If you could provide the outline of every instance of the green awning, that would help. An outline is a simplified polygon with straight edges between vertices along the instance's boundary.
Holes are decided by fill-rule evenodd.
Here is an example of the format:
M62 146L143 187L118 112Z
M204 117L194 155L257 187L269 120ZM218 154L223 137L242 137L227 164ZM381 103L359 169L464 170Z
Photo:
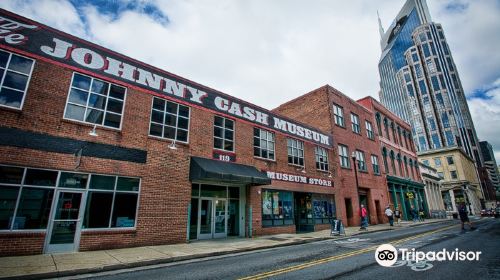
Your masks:
M258 170L252 166L245 165L215 160L197 157L191 157L190 168L190 173L189 177L191 182L208 183L225 183L247 185L267 185L271 184L271 179L268 178L266 173Z

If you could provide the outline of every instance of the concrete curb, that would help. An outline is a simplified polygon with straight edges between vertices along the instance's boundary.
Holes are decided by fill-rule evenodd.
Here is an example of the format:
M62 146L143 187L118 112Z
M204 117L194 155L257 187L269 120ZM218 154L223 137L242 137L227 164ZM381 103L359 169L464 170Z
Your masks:
M441 220L418 224L411 224L407 226L392 228L386 228L357 232L354 233L349 236L341 236L315 237L308 239L279 244L267 245L257 247L206 253L175 257L171 257L149 260L145 260L129 263L123 263L89 268L43 273L4 277L0 277L1 280L20 279L20 280L53 278L73 276L83 274L98 273L110 271L162 264L177 262L195 259L233 254L241 253L260 250L276 248L304 244L334 239L339 240L349 239L353 236L377 232L401 229L407 227L411 227L445 222L450 220Z

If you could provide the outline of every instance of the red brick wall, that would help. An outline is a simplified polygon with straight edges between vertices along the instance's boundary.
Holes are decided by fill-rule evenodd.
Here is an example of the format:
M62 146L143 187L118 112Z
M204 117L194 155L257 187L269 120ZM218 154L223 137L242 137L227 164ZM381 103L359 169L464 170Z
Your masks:
M337 154L338 143L347 146L350 154L356 149L364 151L365 159L369 172L358 172L359 189L367 191L368 201L368 208L371 224L380 223L380 215L377 215L375 208L375 200L378 200L383 208L388 204L388 195L385 177L373 174L370 157L372 154L378 156L379 166L383 169L382 157L378 139L373 140L367 139L365 120L372 122L372 129L377 130L373 118L373 113L337 90L327 85L288 102L280 106L273 111L283 114L292 118L297 118L306 123L315 127L330 128L329 132L333 135L335 159L333 161L335 165L335 193L337 212L337 216L347 222L347 225L360 225L360 219L358 213L359 207L354 170L350 168L343 168L339 166L339 160ZM334 103L343 107L345 128L335 125L333 117L332 107ZM358 114L361 130L361 135L352 132L350 116L351 112ZM353 218L347 218L345 198L351 199L353 212Z
M191 107L191 113L189 135L189 144L177 143L178 150L170 150L167 146L172 142L148 136L152 101L152 95L128 88L121 130L116 130L97 127L98 137L89 136L92 125L62 119L73 71L65 68L41 61L36 61L23 109L19 110L0 108L1 119L0 126L10 127L58 136L137 149L147 150L147 163L143 164L99 158L82 157L80 167L76 168L76 156L69 154L52 153L28 149L0 146L0 164L7 164L31 167L139 177L142 178L136 229L132 231L96 230L82 232L80 250L166 244L186 241L187 225L187 211L191 196L191 183L188 179L190 156L212 157L213 137L213 112ZM235 152L238 163L256 166L258 169L300 174L295 167L287 164L286 136L276 133L276 161L268 161L253 157L253 124L237 120L235 127ZM23 233L0 232L0 255L26 254L39 253L43 250L44 234L31 237ZM305 142L305 169L309 177L328 179L328 173L317 171L315 165L314 144ZM305 185L300 186L291 186L292 189L311 192L333 193L333 188ZM266 234L276 232L295 232L295 227L261 229L259 223L255 221L256 234ZM260 198L254 197L256 193L251 186L249 200L252 204L256 218L260 220ZM332 169L335 157L330 149L329 154ZM18 243L24 246L10 246Z

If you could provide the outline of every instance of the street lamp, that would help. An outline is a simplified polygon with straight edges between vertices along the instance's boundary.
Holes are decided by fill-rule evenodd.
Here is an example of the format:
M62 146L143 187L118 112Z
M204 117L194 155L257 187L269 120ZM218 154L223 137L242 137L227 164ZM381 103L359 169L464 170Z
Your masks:
M358 200L358 207L361 207L359 191L359 186L357 172L357 157L356 152L352 152L351 156L353 161L355 177L356 187L357 194Z

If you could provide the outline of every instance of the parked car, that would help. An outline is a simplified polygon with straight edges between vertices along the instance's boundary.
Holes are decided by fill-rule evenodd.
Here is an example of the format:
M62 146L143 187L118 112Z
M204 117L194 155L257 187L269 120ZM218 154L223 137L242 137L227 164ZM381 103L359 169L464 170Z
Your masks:
M480 212L481 217L490 217L494 216L494 210L492 209L482 209Z

